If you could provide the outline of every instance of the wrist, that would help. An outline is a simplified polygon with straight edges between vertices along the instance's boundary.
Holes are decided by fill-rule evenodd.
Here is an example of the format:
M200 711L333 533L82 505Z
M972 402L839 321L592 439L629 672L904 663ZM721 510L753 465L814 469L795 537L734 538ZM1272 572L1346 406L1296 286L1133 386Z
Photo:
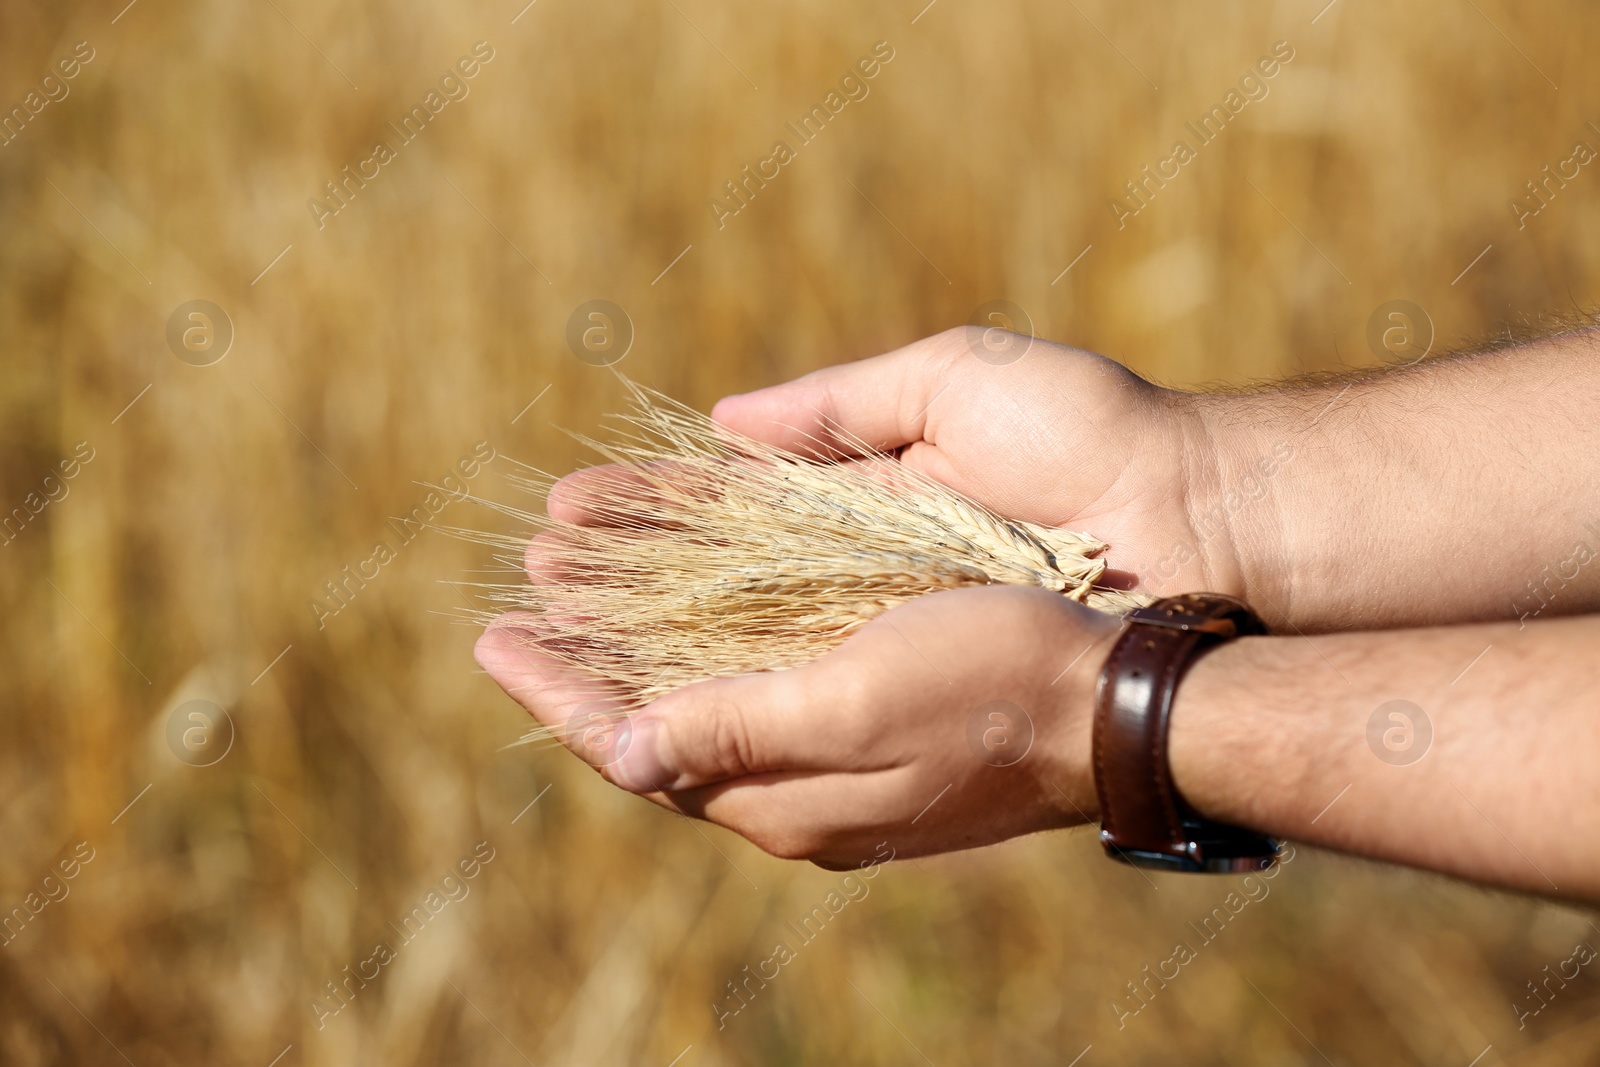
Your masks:
M1040 790L1055 811L1055 827L1097 822L1100 816L1092 761L1093 709L1100 671L1110 649L1124 627L1119 620L1059 599L1057 607L1064 625L1049 628L1048 653L1037 659L1035 674L1043 705L1051 710L1041 739L1044 758L1035 764Z
M1315 732L1305 715L1293 711L1307 672L1316 669L1286 642L1298 639L1262 636L1241 638L1212 649L1194 662L1177 690L1169 723L1168 758L1174 786L1195 811L1212 819L1278 834L1301 829L1285 822L1285 812L1306 788L1321 796L1312 779L1326 769L1334 743L1328 738L1314 745L1307 741Z
M1294 599L1293 553L1288 540L1297 526L1290 512L1295 501L1303 498L1292 489L1304 443L1285 414L1281 394L1249 395L1179 394L1194 446L1188 499L1189 521L1198 554L1206 562L1210 588L1240 596L1273 625L1282 625Z
M1196 872L1237 872L1269 866L1276 847L1269 837L1236 821L1212 818L1187 801L1174 775L1171 741L1174 708L1190 669L1221 645L1265 632L1260 618L1238 598L1214 593L1191 593L1162 599L1128 613L1124 630L1102 668L1096 693L1092 745L1094 771L1101 812L1101 841L1109 855L1130 863Z

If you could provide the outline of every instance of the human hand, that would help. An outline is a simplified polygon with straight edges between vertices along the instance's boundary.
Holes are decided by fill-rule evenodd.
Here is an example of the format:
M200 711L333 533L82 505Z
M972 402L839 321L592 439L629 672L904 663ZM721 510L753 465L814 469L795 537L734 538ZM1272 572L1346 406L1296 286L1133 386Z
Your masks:
M824 657L794 669L709 680L672 692L626 718L613 711L617 701L540 649L536 618L510 616L487 631L476 647L479 664L546 727L611 781L670 809L730 827L772 854L844 869L876 856L884 843L900 858L980 846L1030 832L1085 822L1097 812L1090 754L1093 685L1117 621L1043 589L974 586L919 598L882 614Z
M1246 598L1273 622L1289 604L1287 554L1276 541L1280 520L1267 484L1295 452L1287 441L1264 442L1252 436L1250 422L1271 421L1252 399L1240 411L1235 399L1161 388L1093 352L1019 335L961 326L877 357L829 367L784 384L725 398L713 408L713 419L747 436L800 454L849 460L867 450L894 453L900 462L947 485L1005 517L1083 532L1108 543L1104 584L1161 596L1202 589ZM629 481L630 472L602 464L562 478L548 495L548 514L560 521L592 526L619 521L593 503L597 484ZM992 362L994 348L1022 353L1007 364Z
M898 454L901 462L955 489L1004 516L1084 532L1109 543L1107 581L1159 595L1199 589L1247 596L1262 578L1250 561L1270 557L1253 531L1226 520L1244 475L1235 473L1246 460L1232 455L1229 427L1210 418L1215 409L1189 394L1154 386L1104 356L1041 340L1006 334L1002 347L1026 346L1020 358L1001 366L985 360L975 328L961 326L878 357L824 369L787 383L724 399L713 410L713 418L744 434L796 452L845 457L859 452L858 442ZM574 521L591 521L582 504L582 486L591 473L566 481L552 495L551 514Z
M792 670L709 681L672 693L627 720L619 694L572 675L541 648L537 618L509 619L479 642L479 662L552 733L612 780L673 809L730 825L772 852L838 864L888 838L900 856L972 846L1090 818L1097 807L1087 758L1092 677L1103 655L1090 647L1116 629L1116 622L1042 590L991 588L942 593L898 607L813 664ZM1166 391L1091 353L1034 340L1021 360L1003 367L978 358L962 328L871 360L825 370L782 386L723 400L713 416L737 431L795 451L846 459L866 448L897 451L900 460L1007 516L1080 529L1109 542L1110 580L1151 589L1203 588L1239 593L1245 584L1234 542L1219 530L1200 537L1193 516L1220 481L1212 434L1181 394ZM564 478L550 493L551 517L582 525L630 520L592 507L588 487L629 473L601 466ZM997 767L967 741L967 730L1001 748L1031 729L1036 747L1014 767ZM530 575L539 582L545 562L537 538L528 551ZM1008 701L998 721L982 706ZM934 820L931 811L948 803L950 815ZM1193 545L1192 554L1175 556L1174 545Z

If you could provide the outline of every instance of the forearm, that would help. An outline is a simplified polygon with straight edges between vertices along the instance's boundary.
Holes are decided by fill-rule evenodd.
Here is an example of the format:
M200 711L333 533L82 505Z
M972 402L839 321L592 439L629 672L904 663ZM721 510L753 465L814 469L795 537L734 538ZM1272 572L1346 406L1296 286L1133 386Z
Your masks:
M1305 632L1548 617L1600 608L1600 429L1600 334L1586 332L1483 355L1439 361L1328 385L1195 400L1221 456L1217 492L1235 497L1205 501L1238 544L1249 597L1267 619ZM1259 474L1260 457L1270 457L1271 474ZM1240 497L1249 488L1259 499Z
M1376 633L1254 638L1232 642L1201 657L1180 686L1171 724L1170 761L1179 791L1203 814L1301 842L1538 893L1600 901L1600 669L1593 652L1600 644L1600 619L1587 618ZM1418 711L1386 703L1409 700Z

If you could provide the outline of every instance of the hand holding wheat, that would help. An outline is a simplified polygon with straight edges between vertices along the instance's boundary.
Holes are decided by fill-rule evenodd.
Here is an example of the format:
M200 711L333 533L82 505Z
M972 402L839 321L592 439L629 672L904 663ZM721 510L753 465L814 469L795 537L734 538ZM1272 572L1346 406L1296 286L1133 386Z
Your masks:
M806 459L729 430L666 398L628 383L635 402L616 443L589 442L616 464L565 481L564 499L581 496L593 521L586 525L519 512L542 531L524 547L518 536L488 539L519 550L533 582L500 587L490 598L533 612L541 648L638 706L698 680L799 666L832 649L871 619L919 595L968 586L1007 584L1042 588L1117 615L1147 598L1105 586L1104 544L1087 535L1004 518L942 485L878 454L845 463ZM526 468L512 481L535 493L551 491L548 477Z
M913 853L973 844L1086 817L1094 802L1085 767L1088 683L1098 663L1091 646L1116 627L1114 618L1075 601L1117 612L1137 600L1107 583L1144 578L1174 542L1204 545L1187 517L1194 493L1216 479L1196 476L1193 417L1162 391L1097 356L1039 342L1020 363L998 368L973 357L960 330L893 353L722 402L713 414L731 435L657 402L646 440L609 448L617 463L563 479L549 490L550 531L527 546L532 591L511 591L509 603L536 611L510 614L479 642L479 660L543 725L618 782L669 806L725 822L775 851L839 862L936 777L969 792L961 829L939 819L901 843ZM974 758L964 732L975 710L995 699L1015 704L1039 731L1032 758L1004 773ZM1181 566L1176 582L1222 589L1238 586L1238 565L1225 541ZM729 479L727 464L755 464L760 488L747 501L757 532L728 528L750 470ZM847 501L819 536L817 508L840 495ZM716 588L703 588L707 559L723 565ZM787 492L800 507L786 520L772 506ZM736 619L706 612L710 601L740 606ZM1092 538L1062 531L1069 524L1112 541L1110 554ZM840 522L860 525L858 543L836 536ZM677 620L661 610L680 592ZM960 589L995 582L1038 587ZM863 556L878 569L864 582ZM609 717L611 731L587 729Z
M538 614L545 647L601 682L616 683L634 706L702 678L789 667L814 659L892 605L941 589L996 583L1038 586L1119 615L1148 597L1125 586L1194 576L1193 585L1225 589L1237 583L1197 552L1152 563L1153 550L1206 542L1187 527L1183 504L1196 495L1183 416L1161 391L1097 356L1039 343L1023 365L999 367L975 359L959 333L773 389L723 401L711 421L660 396L634 388L635 411L623 418L619 441L589 442L614 463L556 481L530 469L516 479L523 489L548 496L549 518L513 512L544 529L525 551L534 584L502 587L495 599ZM496 542L522 559L523 543L513 535Z

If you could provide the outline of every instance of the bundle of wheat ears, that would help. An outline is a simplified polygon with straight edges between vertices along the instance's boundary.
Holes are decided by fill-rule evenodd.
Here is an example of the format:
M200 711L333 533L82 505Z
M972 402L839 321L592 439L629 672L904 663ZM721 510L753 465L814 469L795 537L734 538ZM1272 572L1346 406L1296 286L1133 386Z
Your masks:
M633 708L699 679L794 667L826 653L874 617L916 596L962 586L1005 584L1043 587L1105 612L1119 614L1149 601L1145 596L1100 586L1105 544L1087 535L1004 518L887 456L862 447L865 458L831 463L800 457L730 431L675 401L625 380L634 402L609 442L577 438L625 471L585 486L584 507L605 515L608 524L580 526L490 501L478 501L528 524L519 536L451 531L497 547L500 562L522 574L528 542L538 534L535 580L487 586L486 598L501 607L539 614L531 640ZM510 482L520 490L545 497L556 478L520 463Z

